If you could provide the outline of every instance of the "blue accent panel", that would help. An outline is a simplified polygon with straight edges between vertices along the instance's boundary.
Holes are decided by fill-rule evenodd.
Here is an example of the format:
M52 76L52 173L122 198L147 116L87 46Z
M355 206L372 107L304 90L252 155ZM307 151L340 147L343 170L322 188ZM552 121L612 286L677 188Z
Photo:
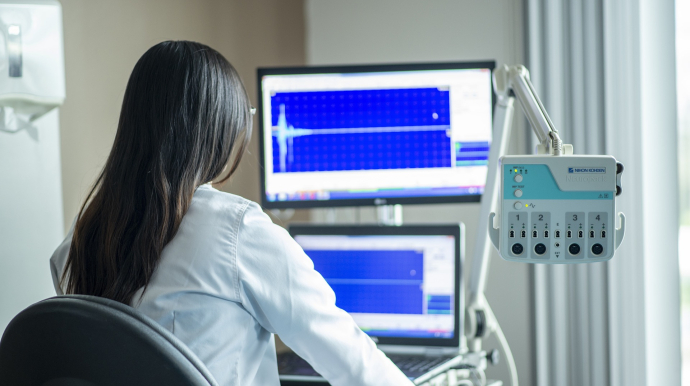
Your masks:
M427 314L445 314L449 315L451 314L451 310L439 309L429 309L427 312Z
M456 166L475 166L488 165L488 160L482 160L478 161L456 161Z
M427 300L431 302L444 302L449 304L452 299L450 295L427 295Z
M450 302L445 303L439 302L428 302L427 305L427 309L430 310L450 310Z
M588 200L612 200L615 196L615 191L562 191L558 186L548 166L543 164L532 164L517 166L519 165L503 165L504 186L503 199L518 199L513 195L517 184L523 193L521 200L539 199ZM516 173L514 171L516 167L523 176L523 180L520 184L515 183L513 179Z
M482 142L455 142L455 152L456 166L464 161L480 161L478 160L488 161L488 157L490 148L490 145L488 141Z
M436 88L294 92L280 92L271 96L273 173L414 168L433 168L452 167L451 141L448 133L450 126L449 91Z
M336 294L336 305L349 313L423 314L423 253L412 250L305 250L306 254L313 260L315 269L324 277Z
M452 307L452 300L451 296L447 295L427 295L427 313L432 314L440 314L438 313L446 314L450 314Z

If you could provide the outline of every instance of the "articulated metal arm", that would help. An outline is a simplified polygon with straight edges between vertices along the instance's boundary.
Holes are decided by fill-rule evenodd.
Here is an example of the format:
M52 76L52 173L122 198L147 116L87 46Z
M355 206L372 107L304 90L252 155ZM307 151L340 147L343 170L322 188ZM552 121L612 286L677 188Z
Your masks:
M494 89L497 94L499 99L510 97L511 90L519 101L528 120L541 145L540 152L544 152L558 156L563 154L563 146L557 131L541 101L535 91L530 79L528 70L523 65L509 66L504 65L494 70Z
M499 183L498 160L505 154L512 127L515 96L519 101L539 141L538 153L557 156L573 153L572 145L564 145L529 79L529 72L523 65L509 66L504 65L494 70L493 81L498 100L494 113L493 136L488 163L487 181L483 192L475 246L472 262L472 274L470 279L469 302L466 311L466 335L471 351L481 351L481 340L490 334L496 326L496 320L488 320L492 317L486 310L488 306L484 294L490 256L491 244L488 235L488 229L494 227L489 222L489 214L493 212L498 196Z

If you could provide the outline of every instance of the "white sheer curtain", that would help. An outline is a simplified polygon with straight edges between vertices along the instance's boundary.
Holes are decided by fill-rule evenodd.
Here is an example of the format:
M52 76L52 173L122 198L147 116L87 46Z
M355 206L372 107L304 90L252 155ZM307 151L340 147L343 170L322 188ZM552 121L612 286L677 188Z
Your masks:
M551 117L565 142L572 143L577 154L603 154L606 145L605 129L603 73L604 67L602 15L602 1L580 1L528 0L528 58L533 82L537 88ZM604 262L596 264L548 266L540 265L535 267L535 302L537 327L537 378L540 385L580 385L603 386L609 384L607 311L608 305L607 266Z
M623 196L618 198L619 209L627 215L628 227L623 244L611 262L570 266L535 266L535 293L538 385L680 385L679 302L677 251L677 179L675 131L674 13L672 0L527 0L528 69L545 105L566 143L573 143L576 154L612 154L627 167L623 179Z

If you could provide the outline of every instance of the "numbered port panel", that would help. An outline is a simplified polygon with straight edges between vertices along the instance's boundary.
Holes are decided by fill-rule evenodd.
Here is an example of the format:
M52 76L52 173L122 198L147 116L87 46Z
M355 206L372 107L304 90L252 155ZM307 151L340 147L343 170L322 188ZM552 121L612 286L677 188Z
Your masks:
M509 232L501 232L501 253L506 257L513 258L517 261L554 263L561 262L576 263L607 260L611 255L613 242L611 217L610 213L602 211L586 211L568 212L559 202L548 202L544 200L521 210L511 210L501 223Z
M529 214L526 212L511 212L509 215L509 238L508 236L509 244L508 248L511 256L514 257L525 257L529 255L529 247L528 220Z
M530 235L532 248L530 249L531 257L537 259L550 259L550 253L551 231L550 221L551 217L550 212L533 212L529 214L531 218L530 229Z
M587 234L589 247L587 251L587 256L590 258L597 258L607 254L607 247L609 235L608 222L608 214L605 212L589 212L587 221L588 225L588 229Z
M566 237L564 241L565 249L566 250L565 257L567 259L583 259L586 255L586 218L584 212L566 212L565 217L565 227Z

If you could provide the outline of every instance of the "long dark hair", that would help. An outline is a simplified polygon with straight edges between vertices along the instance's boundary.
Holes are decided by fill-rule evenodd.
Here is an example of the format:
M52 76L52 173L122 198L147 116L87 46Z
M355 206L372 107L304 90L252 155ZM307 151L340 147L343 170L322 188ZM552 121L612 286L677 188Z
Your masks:
M127 84L115 141L104 168L83 204L75 226L68 258L61 282L67 282L66 293L93 295L112 299L130 305L135 293L148 284L161 256L162 250L175 235L197 187L210 181L223 182L235 171L250 139L251 119L249 98L236 71L220 53L202 44L185 41L166 41L153 46L137 62ZM243 134L244 139L230 164L233 149ZM229 164L229 173L217 180Z

